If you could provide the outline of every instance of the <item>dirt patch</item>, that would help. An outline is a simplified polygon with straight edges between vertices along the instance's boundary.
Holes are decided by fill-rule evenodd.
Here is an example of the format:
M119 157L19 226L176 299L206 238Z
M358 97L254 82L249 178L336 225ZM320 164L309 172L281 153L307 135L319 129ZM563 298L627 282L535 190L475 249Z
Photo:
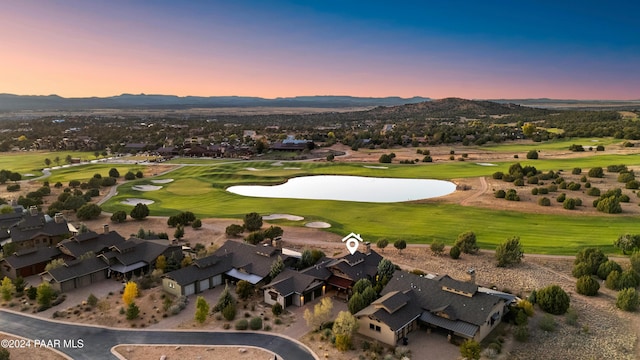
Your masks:
M185 345L175 346L149 346L127 345L121 345L112 349L124 359L131 360L155 360L160 359L164 355L168 359L214 359L237 360L272 359L274 354L259 348L247 347L204 346L189 346Z

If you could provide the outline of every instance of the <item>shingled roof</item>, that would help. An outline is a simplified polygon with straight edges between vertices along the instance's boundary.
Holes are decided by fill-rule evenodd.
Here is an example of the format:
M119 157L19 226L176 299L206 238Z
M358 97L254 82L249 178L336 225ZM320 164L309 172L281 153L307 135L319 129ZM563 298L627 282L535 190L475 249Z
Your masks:
M312 276L289 269L285 269L270 283L264 286L263 288L272 288L285 297L294 293L302 294L306 291L320 286L323 282Z
M124 237L115 231L111 231L107 233L103 233L99 234L95 232L91 231L86 233L80 234L60 242L58 246L63 253L77 258L88 252L92 252L96 255L108 250L112 246L117 245L125 241Z
M20 221L9 229L12 242L19 242L32 239L40 234L43 234L47 236L60 236L69 234L69 229L67 223L64 219L60 222L52 221L54 220L48 221L43 213L39 213L35 215L29 214L25 214Z
M232 268L231 261L231 257L227 256L219 256L214 254L194 261L192 265L167 273L163 277L171 279L182 286L198 281L202 280L224 273Z
M392 331L396 331L412 321L420 317L423 311L414 299L412 301L412 290L406 290L405 292L397 291L390 292L378 299L364 309L355 314L356 317L368 316L370 318L378 320L389 326Z
M40 248L30 248L19 251L4 259L13 269L18 269L37 264L50 261L60 255L62 253L56 247L42 247Z
M376 252L372 250L368 253L357 251L353 254L348 254L342 257L329 262L325 267L335 269L347 276L354 281L365 277L374 278L377 272L378 263L384 258Z
M443 276L432 279L405 272L396 271L393 277L382 291L383 295L393 292L411 290L419 306L426 311L435 315L439 313L446 314L449 320L455 321L457 320L480 326L484 324L496 304L503 300L498 297L484 293L478 292L475 285L458 281L447 276ZM446 288L469 291L473 291L470 296L443 289Z
M62 266L46 271L55 281L62 282L79 277L107 269L109 266L105 261L100 258L94 257L68 262Z

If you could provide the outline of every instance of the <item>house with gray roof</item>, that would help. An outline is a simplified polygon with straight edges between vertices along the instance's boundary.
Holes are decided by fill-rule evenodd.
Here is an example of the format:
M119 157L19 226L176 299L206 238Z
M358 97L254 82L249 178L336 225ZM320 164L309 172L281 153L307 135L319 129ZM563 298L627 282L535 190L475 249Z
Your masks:
M41 273L40 276L43 282L48 282L52 288L59 292L64 292L91 285L107 278L107 274L109 266L103 259L96 257L89 257L65 262L62 266Z
M202 292L222 284L224 274L232 268L231 257L214 254L206 257L194 260L191 265L168 273L162 276L162 281L163 289L170 294L177 296L185 295L186 296Z
M17 244L19 249L35 247L40 247L55 246L63 239L71 235L67 222L61 213L55 214L53 219L46 215L38 211L37 207L30 207L29 211L23 214L22 219L8 229L10 240L9 242Z
M12 255L0 260L0 268L2 275L14 279L18 277L26 277L39 274L39 273L43 272L47 264L51 261L61 256L61 253L59 249L55 247L40 247L38 248L29 248L20 250Z
M397 271L381 293L382 297L366 308L355 314L360 324L358 332L362 334L394 346L410 332L421 326L443 329L451 335L481 341L499 324L506 309L505 298L489 293L479 291L478 286L473 283L455 280L446 275L434 277L425 277L405 272Z
M78 258L85 254L90 252L96 255L109 251L111 247L121 244L125 242L125 238L115 231L109 231L108 225L105 225L104 232L98 233L91 231L73 236L71 238L63 240L58 244L58 247L63 254L69 258L72 259Z
M323 280L307 274L289 269L285 269L268 284L262 287L265 302L270 305L278 303L284 308L292 305L301 306L315 299L324 295L326 290L326 286Z
M108 278L114 278L118 280L129 279L134 275L140 275L148 273L154 269L157 257L163 255L181 260L183 255L181 247L169 244L169 240L146 240L135 238L125 240L116 232L109 231L99 235L93 232L78 235L61 244L58 249L66 259L63 266L40 273L41 279L50 283L53 288L61 292L86 286Z
M331 272L331 276L327 280L327 284L344 293L349 294L353 285L359 280L364 278L369 279L372 283L376 282L377 269L378 265L383 258L381 255L371 249L369 243L363 243L365 252L357 251L352 254L348 254L338 259L334 259L326 264L326 268Z
M254 285L260 286L264 284L270 272L272 263L280 257L286 265L292 265L297 259L285 254L277 247L264 244L254 245L243 242L228 240L212 255L195 261L190 267L169 272L163 276L163 287L166 292L174 294L191 295L213 287L228 280L233 283L242 280L247 281Z

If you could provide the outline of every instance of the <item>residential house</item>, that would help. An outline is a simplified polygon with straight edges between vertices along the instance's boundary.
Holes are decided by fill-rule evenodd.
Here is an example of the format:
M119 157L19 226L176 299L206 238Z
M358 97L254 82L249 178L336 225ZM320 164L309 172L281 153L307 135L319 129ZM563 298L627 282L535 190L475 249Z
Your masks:
M327 280L327 284L337 289L348 297L352 287L358 280L365 278L369 279L372 283L376 283L377 267L383 257L371 249L369 242L361 244L365 247L365 252L357 251L352 254L348 254L340 258L332 260L325 265L327 269L331 272L331 276Z
M197 260L187 268L169 272L163 276L163 288L167 293L189 295L206 290L226 281L234 283L240 280L245 280L256 286L263 285L271 270L271 265L280 257L287 264L291 265L296 259L283 253L280 248L269 245L252 245L247 243L234 241L226 241L213 255Z
M18 245L18 249L22 249L34 247L40 247L55 246L63 239L72 234L69 226L61 213L55 214L54 219L42 213L33 205L17 224L9 228L10 242Z
M270 149L274 150L287 151L302 151L306 149L313 149L315 146L313 140L305 140L295 139L294 135L290 135L285 139L280 142L276 142L270 145Z
M60 250L56 247L40 247L36 248L31 248L21 249L12 255L0 260L0 268L2 275L14 279L18 277L26 277L39 274L44 271L47 264L54 259L58 258L61 254Z
M82 234L78 234L68 239L63 240L57 245L61 252L68 259L76 259L88 253L92 253L96 256L108 251L110 251L110 247L120 244L126 241L125 238L115 231L110 231L108 225L105 225L103 232L99 234L95 232L91 231Z
M76 260L68 261L61 266L41 273L40 276L43 282L48 282L52 288L59 292L64 292L91 285L107 278L109 266L103 259L96 257L89 257Z
M446 275L434 277L414 275L410 273L397 271L381 293L382 297L355 315L359 322L359 333L393 346L410 332L420 327L443 329L451 335L481 341L499 324L506 309L506 300L501 296L480 291L478 286L471 282L458 281Z
M163 255L167 258L171 257L182 260L182 247L177 245L171 245L168 240L163 239L147 240L133 237L125 241L115 244L109 247L109 251L101 253L98 257L103 259L110 267L106 277L116 276L116 279L124 278L129 279L134 275L140 276L141 274L148 273L154 269L156 260L158 256Z
M192 265L168 273L162 276L163 289L170 294L177 296L185 295L186 296L202 292L222 284L224 273L228 271L232 268L230 256L220 256L215 254L203 258L194 260Z
M108 231L99 235L93 233L81 234L60 244L59 248L66 261L62 266L40 273L41 279L50 283L52 287L62 292L90 285L96 282L112 277L119 281L129 279L134 275L141 275L153 270L157 257L161 255L182 259L182 250L180 246L170 245L168 240L146 240L135 238L125 240L115 232Z
M288 269L285 269L268 284L262 287L264 294L264 300L267 304L272 305L278 303L284 308L292 305L301 306L315 299L324 295L326 290L326 286L323 280L307 274Z

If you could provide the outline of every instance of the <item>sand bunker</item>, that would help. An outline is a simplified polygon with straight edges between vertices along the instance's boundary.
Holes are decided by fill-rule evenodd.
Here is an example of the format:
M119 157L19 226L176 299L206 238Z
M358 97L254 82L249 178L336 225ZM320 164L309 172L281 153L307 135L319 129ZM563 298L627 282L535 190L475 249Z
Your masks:
M296 167L286 167L283 169L288 170L299 170L302 168Z
M155 180L151 180L152 183L161 184L165 184L170 183L174 181L174 179L159 179Z
M384 166L369 166L365 165L362 167L373 169L388 169L388 167Z
M284 219L292 221L299 221L304 220L304 217L287 214L269 214L271 215L263 216L262 219L265 220L271 220Z
M477 165L484 166L497 166L497 164L489 163L484 163L480 162L482 163L476 163Z
M319 222L310 222L305 224L305 227L314 228L330 228L331 226L331 224L325 222L321 222L317 221Z
M150 191L155 191L159 190L163 188L163 186L145 185L136 185L132 187L132 190L141 191L145 191L143 192Z
M258 169L251 167L247 167L249 168L245 168L245 170L252 171L263 171L267 169Z
M139 203L141 203L145 205L149 205L154 203L154 201L153 200L137 198L127 198L126 200L122 201L121 202L121 203L126 205L135 206Z

